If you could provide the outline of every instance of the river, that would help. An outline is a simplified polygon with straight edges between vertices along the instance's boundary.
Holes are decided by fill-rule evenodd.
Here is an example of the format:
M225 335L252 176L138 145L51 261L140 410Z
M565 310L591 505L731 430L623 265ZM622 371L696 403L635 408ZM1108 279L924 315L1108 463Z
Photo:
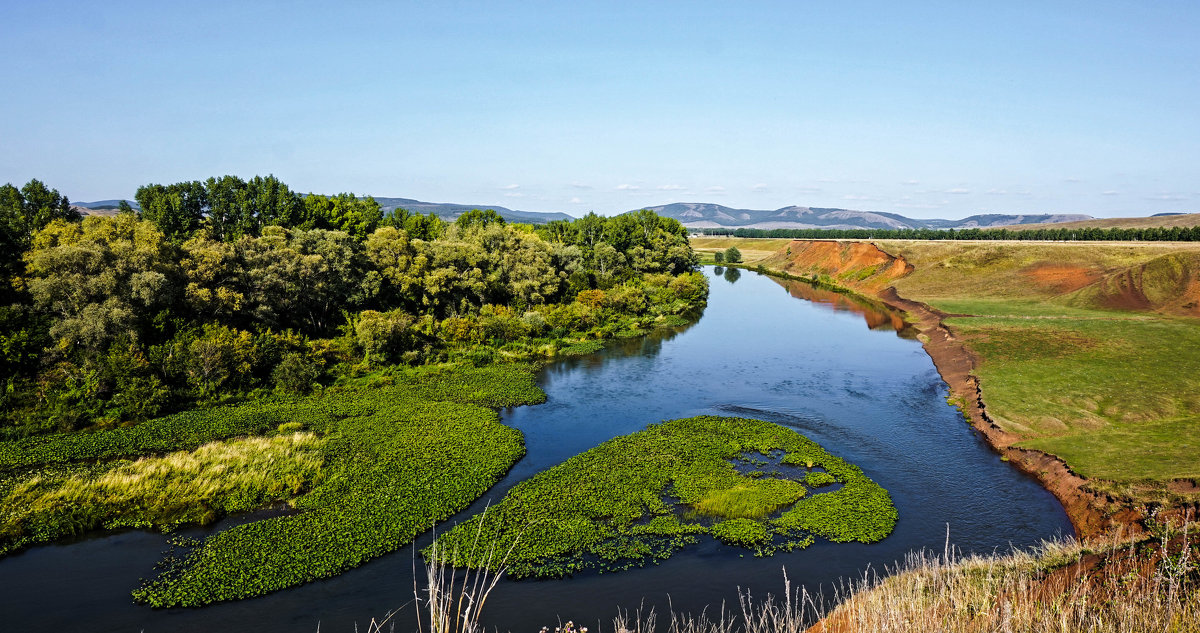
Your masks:
M893 564L915 548L942 550L948 528L952 544L967 552L1007 551L1073 532L1062 507L1052 495L1002 461L944 400L948 392L927 355L895 312L853 298L743 271L706 270L712 287L707 309L694 325L613 343L595 355L552 363L538 375L548 398L546 404L502 410L502 421L524 432L528 453L499 484L456 520L499 500L514 483L612 437L633 432L661 420L705 414L756 417L792 427L859 467L891 493L900 516L894 533L872 545L819 542L806 549L763 559L707 538L658 566L606 574L591 572L556 581L502 581L488 600L482 619L489 629L528 633L567 619L607 628L619 608L718 613L722 604L736 609L739 588L760 597L783 591L784 569L793 585L826 592L841 580ZM416 630L412 610L414 554L411 546L334 578L254 599L196 609L155 610L132 604L129 595L167 547L167 535L131 530L88 537L72 543L36 547L0 561L0 619L3 629L137 633L221 631L349 633L392 611L396 631ZM185 531L195 537L224 525Z

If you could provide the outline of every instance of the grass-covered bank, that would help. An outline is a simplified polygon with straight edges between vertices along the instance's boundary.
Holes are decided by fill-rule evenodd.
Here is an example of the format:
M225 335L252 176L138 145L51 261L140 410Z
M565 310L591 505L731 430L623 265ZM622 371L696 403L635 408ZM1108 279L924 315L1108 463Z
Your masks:
M977 356L976 374L991 418L1021 446L1056 455L1089 481L1089 488L1131 503L1180 507L1200 501L1200 442L1200 356L1190 351L1200 348L1200 246L1188 244L939 244L907 242L879 242L881 248L912 263L913 273L895 283L898 292L952 315L944 322Z
M816 536L837 542L875 542L889 535L898 517L889 495L858 468L834 456L797 432L760 420L703 416L655 424L637 433L613 439L516 485L499 503L438 538L437 547L446 560L459 565L488 566L488 560L470 555L477 540L509 552L506 567L513 576L557 577L588 568L611 570L663 560L704 533L762 555L808 546Z
M951 549L941 553L915 552L884 576L859 579L840 588L845 599L808 633L827 633L848 631L913 632L939 631L958 632L1150 633L1154 632L1193 633L1200 630L1200 546L1187 527L1138 542L1106 542L1085 547L1077 542L1049 543L1038 549L1001 555L960 557Z
M877 264L853 257L853 244L834 242L782 244L775 253L746 257L743 265L822 274L850 289L880 296L916 317L923 340L968 416L1004 454L1055 492L1088 542L1042 552L939 562L935 557L914 558L880 583L856 583L843 588L848 600L815 628L819 631L1164 631L1200 631L1196 539L1176 538L1158 543L1096 540L1102 529L1125 526L1150 532L1185 516L1200 500L1196 438L1200 425L1194 350L1199 332L1200 247L1190 244L985 243L873 240L868 246L906 265L907 271L887 279ZM762 240L694 239L693 246L713 252L733 246L752 254ZM777 609L754 621L774 631L786 611ZM830 256L800 261L793 254L823 252ZM746 631L765 629L747 621ZM1164 523L1149 521L1157 510Z

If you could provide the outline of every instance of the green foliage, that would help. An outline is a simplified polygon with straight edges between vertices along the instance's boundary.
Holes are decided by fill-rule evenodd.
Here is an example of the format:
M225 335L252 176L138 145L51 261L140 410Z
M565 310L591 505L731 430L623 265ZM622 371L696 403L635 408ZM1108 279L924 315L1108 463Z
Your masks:
M714 525L711 531L714 537L726 544L750 548L759 546L769 541L769 535L766 527L762 522L741 518L735 518Z
M494 411L483 407L538 403L544 399L527 370L495 367L481 370L458 370L443 374L412 375L390 387L347 391L313 401L307 424L326 433L326 476L312 491L293 502L302 513L240 525L211 536L181 562L135 591L136 600L155 606L192 606L253 596L337 574L409 543L416 535L461 510L495 483L524 452L520 433L500 424Z
M226 512L245 510L313 488L293 502L300 513L237 526L212 536L187 557L136 592L138 599L157 606L193 605L252 596L336 574L399 547L433 524L462 509L492 485L524 453L520 433L500 424L492 407L538 403L545 399L528 370L514 365L483 368L427 368L392 373L369 383L329 389L321 396L298 399L269 399L184 413L106 431L53 435L0 443L0 493L22 495L23 502L3 505L11 520L0 536L3 551L100 526L162 526L209 521ZM320 476L308 456L282 457L268 468L253 465L270 457L270 450L252 449L259 444L205 444L217 439L267 433L276 428L283 434L306 428L324 438L302 451L306 456L319 448ZM121 462L113 459L172 452L171 461ZM228 480L218 475L223 467L231 468Z
M380 227L390 227L404 231L409 238L426 241L430 241L440 237L445 228L446 223L431 211L428 215L412 213L403 208L397 208L389 212L385 213L380 223Z
M438 552L466 552L477 534L504 549L516 542L507 562L508 572L515 576L555 577L588 568L615 569L661 560L706 532L766 552L807 546L813 533L835 541L877 542L893 528L897 514L888 494L853 465L831 455L800 434L771 423L750 419L703 416L652 425L642 432L615 438L514 486L500 503L439 537ZM771 472L741 473L730 463L747 453L777 456L783 464L820 467L843 484L837 491L807 496L801 482ZM487 562L467 555L446 562L477 567Z
M138 215L139 219L147 221L170 240L181 242L189 237L202 226L205 211L208 207L208 193L203 182L191 181L167 185L151 184L139 188L135 194L140 210Z
M310 392L322 374L322 364L321 360L310 355L297 352L291 352L284 355L273 371L272 375L276 388L288 393L303 395Z
M491 224L497 224L502 225L506 224L505 219L491 209L484 210L478 209L473 209L459 216L455 221L455 225L459 228L465 228L473 226L485 227Z
M34 213L47 222L29 240L18 303L4 310L0 339L6 363L1 373L6 436L137 421L199 402L212 403L270 388L301 394L354 364L378 366L464 359L475 365L550 357L562 346L572 355L595 348L573 346L580 340L635 336L693 313L704 305L708 280L693 272L697 262L680 224L647 211L606 219L595 215L543 229L508 224L491 211L469 212L453 225L398 209L384 218L374 200L347 194L298 196L277 179L228 177L140 188L141 213L69 223L49 211ZM66 201L35 181L23 193L8 185L0 194L11 218L23 219L35 209L63 207ZM130 360L128 372L112 356Z
M155 314L171 305L177 290L179 271L172 248L154 227L127 214L113 218L89 217L81 223L56 220L35 235L31 248L25 255L29 291L35 306L56 318L49 331L62 349L78 345L101 352L119 334L130 334L144 339L150 335Z
M299 224L297 228L332 230L343 232L360 241L375 231L383 217L379 204L371 197L360 198L350 193L344 193L331 197L311 193L303 197L303 213L304 221Z
M414 336L411 330L415 320L413 316L398 309L385 313L369 310L361 312L354 321L355 342L362 351L365 362L390 363L397 362L403 353L414 346Z
M590 340L592 341L584 341L563 347L559 350L559 354L565 356L582 356L589 355L603 349L604 345L601 341Z
M723 261L727 263L742 263L742 256L740 250L734 246L730 246L723 252Z
M0 305L7 304L11 293L10 280L22 272L21 258L32 242L33 235L55 220L77 222L81 218L70 206L68 198L59 194L57 190L47 188L40 180L32 179L20 189L8 183L0 187Z
M807 474L803 482L810 488L817 488L833 484L837 482L837 479L832 475L826 472L820 471L814 471Z

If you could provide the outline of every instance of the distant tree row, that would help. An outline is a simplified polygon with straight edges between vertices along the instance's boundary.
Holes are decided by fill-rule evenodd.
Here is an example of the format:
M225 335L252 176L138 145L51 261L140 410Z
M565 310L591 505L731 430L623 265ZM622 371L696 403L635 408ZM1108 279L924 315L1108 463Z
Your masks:
M1115 228L1045 228L1018 230L977 228L961 229L849 229L797 229L709 228L703 229L703 235L754 238L822 239L897 239L920 240L1025 240L1048 241L1200 241L1200 226L1186 227Z
M180 243L205 228L210 238L220 241L233 241L243 236L258 236L267 225L288 228L338 230L360 240L382 226L393 226L427 238L434 236L409 224L435 224L429 219L405 212L385 214L373 198L344 193L333 196L314 194L300 195L273 176L257 176L248 181L229 175L219 178L175 183L170 185L152 184L140 187L134 195L140 208L139 217L151 222L170 240Z

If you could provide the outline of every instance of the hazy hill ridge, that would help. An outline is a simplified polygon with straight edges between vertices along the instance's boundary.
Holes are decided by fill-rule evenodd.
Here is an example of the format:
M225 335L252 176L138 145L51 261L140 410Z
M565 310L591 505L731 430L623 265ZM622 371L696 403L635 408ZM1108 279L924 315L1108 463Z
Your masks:
M1095 220L1092 216L1077 214L977 214L959 220L910 218L900 214L792 205L774 210L738 209L711 203L674 203L647 207L662 216L676 218L688 228L720 228L793 229L816 228L839 229L875 229L884 230L930 228L935 229L957 229L1071 222ZM374 197L386 213L399 207L415 213L431 213L450 221L473 209L491 209L510 222L539 224L557 220L572 220L572 216L559 212L529 212L493 205L424 202L414 199L396 197ZM114 214L120 199L73 203L81 213L99 215ZM128 199L129 204L136 209L137 202Z
M689 228L747 228L770 229L781 228L876 229L889 230L910 228L955 229L1092 220L1092 216L1077 214L980 214L957 220L933 219L918 219L892 213L798 206L789 206L774 210L736 209L710 203L672 203L648 208L661 215L677 219Z

